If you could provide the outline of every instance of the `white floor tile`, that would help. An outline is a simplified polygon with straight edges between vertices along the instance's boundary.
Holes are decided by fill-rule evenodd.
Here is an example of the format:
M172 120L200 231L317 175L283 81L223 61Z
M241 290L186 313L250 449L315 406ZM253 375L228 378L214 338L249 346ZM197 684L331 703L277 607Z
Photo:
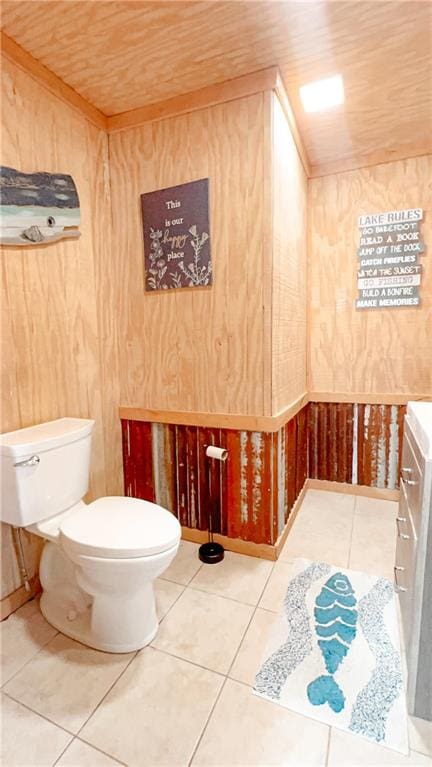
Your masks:
M273 566L270 561L226 551L223 562L210 565L204 565L191 582L192 587L223 596L253 605L257 604Z
M2 703L0 762L4 767L51 767L67 745L73 739L71 735L45 719L2 694Z
M62 755L58 762L56 763L56 767L118 767L120 763L78 739L75 739Z
M39 606L39 600L35 599L27 603L6 619L0 623L1 655L1 681L3 685L33 657L37 654L44 645L57 634L57 630L50 626L41 614Z
M325 764L329 727L294 713L254 695L250 687L228 679L210 719L192 763L196 767L244 767L278 765L301 767Z
M283 602L287 589L288 584L291 576L292 567L291 563L280 560L276 562L259 603L259 607L276 612L281 612L283 608Z
M171 581L181 585L187 585L200 568L202 564L198 557L198 552L199 546L192 542L181 540L178 552L174 560L162 575L163 579Z
M331 732L328 761L328 767L378 767L382 765L388 767L431 767L432 761L429 757L411 751L410 756L405 756L395 751L371 742L364 738L332 728Z
M223 682L223 677L150 647L140 652L80 733L81 738L103 750L131 767L155 767L160 764L169 767L181 767L188 763Z
M184 587L178 584L160 578L156 580L154 585L156 602L157 614L160 622L167 613L183 591Z
M257 607L257 609L241 644L236 658L229 672L229 676L234 679L249 685L253 685L257 673L263 660L266 644L275 623L278 619L278 614Z
M59 634L40 650L37 656L10 680L4 689L15 699L68 730L76 733L99 703L113 683L119 676L134 654L107 654L89 648Z
M195 590L190 587L185 590L161 625L154 641L153 646L221 673L227 672L243 637L253 612L254 608L216 595Z
M396 503L378 499L357 497L350 553L349 565L351 569L358 570L393 580L393 570L395 559L396 537L396 528L395 519L397 507Z
M337 566L346 567L348 563L354 515L355 497L345 494L314 490L308 490L280 555L280 561L291 561L296 558L304 558L314 561L324 561Z
M427 755L432 756L432 721L428 721L415 717L409 717L409 738L410 746L413 750Z
M394 525L395 517L397 516L398 504L396 501L391 501L363 496L356 496L356 505L355 509L356 513L367 514L372 515L375 519L377 516L382 517L387 517Z

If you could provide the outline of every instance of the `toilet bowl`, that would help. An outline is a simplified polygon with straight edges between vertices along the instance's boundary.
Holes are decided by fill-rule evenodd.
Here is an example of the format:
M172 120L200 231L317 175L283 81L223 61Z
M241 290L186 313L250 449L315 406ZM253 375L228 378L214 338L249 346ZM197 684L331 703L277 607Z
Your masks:
M22 527L46 540L40 563L40 579L43 590L40 603L41 611L49 623L66 635L99 650L120 653L139 649L153 640L158 628L154 592L154 580L164 572L177 553L181 531L179 522L172 513L156 504L140 499L119 496L103 497L89 504L82 502L87 486L90 437L93 421L66 418L3 435L0 440L2 464L2 521Z
M40 579L43 590L40 605L45 618L61 632L95 648L110 652L128 652L139 649L153 640L158 628L153 583L167 568L177 552L180 538L180 527L176 518L160 506L143 500L121 497L104 497L88 505L82 503L53 519L35 525L26 529L50 540L44 547L40 568Z

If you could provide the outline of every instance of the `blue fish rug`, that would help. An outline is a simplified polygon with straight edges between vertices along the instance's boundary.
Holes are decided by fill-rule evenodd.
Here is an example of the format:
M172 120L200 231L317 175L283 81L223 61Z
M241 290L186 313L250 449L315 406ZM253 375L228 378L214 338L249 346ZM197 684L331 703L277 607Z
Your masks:
M408 728L396 602L392 583L388 580L349 570L342 570L326 563L295 560L283 604L283 609L274 627L263 656L263 661L255 679L254 694L309 717L391 748L408 755Z

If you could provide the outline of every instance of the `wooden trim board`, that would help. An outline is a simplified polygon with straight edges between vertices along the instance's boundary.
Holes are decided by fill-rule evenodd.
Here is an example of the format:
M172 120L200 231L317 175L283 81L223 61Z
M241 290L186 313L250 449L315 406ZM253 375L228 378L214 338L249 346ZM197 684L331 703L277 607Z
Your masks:
M308 478L305 485L306 489L315 489L325 491L341 493L384 500L395 501L399 501L400 490L373 487L362 485L355 485L348 483L344 483L333 481Z
M246 431L276 432L289 420L307 404L308 400L306 392L277 415L273 416L252 416L236 414L196 412L192 411L173 411L128 407L120 406L119 415L121 419L130 420L202 427L230 429Z
M432 394L409 394L371 393L371 394L359 392L350 393L344 392L322 392L310 391L308 397L308 402L315 402L342 403L365 404L400 405L407 404L408 401L428 401L432 400Z
M274 545L261 543L261 544L233 538L215 533L213 535L214 541L222 544L226 550L255 557L276 561L279 556L289 532L293 524L305 495L308 480L307 479L291 511L288 519L283 531ZM196 543L202 544L208 540L208 532L194 529L186 527L182 527L182 539Z
M214 533L213 536L214 541L223 545L226 550L241 554L272 560L276 560L277 556L277 551L275 546L268 544L260 543L256 543L239 539L230 538L220 534ZM208 538L208 532L182 526L182 539L191 542L201 544L207 542Z
M379 404L402 405L410 401L432 401L432 395L406 394L379 394L316 392L305 392L282 411L272 416L258 416L222 413L208 413L200 411L178 411L160 410L123 406L119 407L119 415L121 419L195 426L200 427L219 428L249 431L276 432L281 428L303 408L309 402L326 402L364 404Z
M0 616L0 620L3 620L33 598L39 593L41 592L41 587L38 575L34 575L29 581L31 587L31 591L26 591L24 586L20 587L9 595L8 595L1 600Z
M101 111L87 101L80 95L50 70L4 33L1 31L0 46L2 55L3 55L23 70L29 75L46 86L49 91L73 108L78 111L91 122L99 128L107 131L107 118Z
M311 177L311 168L307 154L300 134L294 114L290 103L279 71L277 71L276 84L275 82L274 90L278 98L286 118L295 144L302 164L307 177Z
M389 150L382 149L365 156L356 156L317 165L310 166L309 178L317 178L361 169L395 162L401 160L431 155L432 149L432 143L429 141L422 143L415 143L393 148Z
M293 525L306 493L308 480L306 479L302 489L292 508L287 521L285 525L284 529L278 538L275 545L276 555L276 559L279 557L288 535Z
M207 86L196 91L114 115L107 116L7 35L1 31L1 53L32 77L45 85L49 91L78 111L95 125L109 133L136 127L143 124L194 111L220 103L230 101L267 90L273 90L277 95L287 118L302 164L308 178L315 178L430 154L432 148L429 142L419 144L405 145L388 150L380 150L363 157L357 156L319 165L311 166L290 104L277 66L273 66L220 83Z
M213 537L215 541L222 544L226 550L233 552L275 561L279 557L288 535L293 525L308 489L316 489L324 491L342 493L385 500L399 501L399 490L393 490L313 479L307 478L305 483L292 509L284 529L275 544L259 544L239 539L235 539L215 533ZM208 532L182 526L182 539L196 543L201 544L208 540Z
M111 133L140 126L144 123L156 121L195 111L255 94L264 91L273 89L277 81L278 73L278 68L274 66L220 83L204 87L198 90L191 92L162 101L108 117L108 132Z

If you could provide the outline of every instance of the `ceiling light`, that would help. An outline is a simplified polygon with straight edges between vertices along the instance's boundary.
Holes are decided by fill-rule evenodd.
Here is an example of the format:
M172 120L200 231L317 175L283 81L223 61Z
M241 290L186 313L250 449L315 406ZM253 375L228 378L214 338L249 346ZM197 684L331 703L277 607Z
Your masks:
M311 83L304 86L300 87L300 95L304 108L306 112L313 112L318 111L344 103L344 90L342 77L339 75Z

